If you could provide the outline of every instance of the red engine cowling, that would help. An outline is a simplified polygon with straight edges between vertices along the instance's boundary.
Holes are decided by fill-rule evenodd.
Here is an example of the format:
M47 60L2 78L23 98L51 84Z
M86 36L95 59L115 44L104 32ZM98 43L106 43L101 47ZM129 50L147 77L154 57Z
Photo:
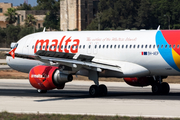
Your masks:
M148 77L144 77L136 78L138 77L134 77L132 78L124 78L124 80L128 85L135 86L140 86L141 87L151 85L151 83L153 79L154 78Z
M68 75L61 73L59 69L58 68L58 67L51 66L47 66L39 65L40 66L36 66L30 70L29 75L29 80L32 86L38 89L45 90L50 90L55 88L62 89L63 89L66 82L72 81L73 78L72 75Z

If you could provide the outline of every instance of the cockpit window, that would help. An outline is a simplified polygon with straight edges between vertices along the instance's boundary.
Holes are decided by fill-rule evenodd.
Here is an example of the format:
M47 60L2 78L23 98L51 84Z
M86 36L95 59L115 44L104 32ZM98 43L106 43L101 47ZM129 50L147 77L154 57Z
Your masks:
M18 43L12 42L10 46L11 48L12 49L13 49L18 47Z

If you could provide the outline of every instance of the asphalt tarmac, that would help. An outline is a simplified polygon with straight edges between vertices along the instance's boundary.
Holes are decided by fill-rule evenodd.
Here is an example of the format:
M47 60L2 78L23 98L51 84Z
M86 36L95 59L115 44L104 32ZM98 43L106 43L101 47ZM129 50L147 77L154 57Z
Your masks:
M16 80L0 79L0 111L6 111L16 113L46 113L65 114L98 115L108 115L113 116L117 115L122 116L131 116L154 117L171 117L180 118L180 111L179 113L180 105L180 84L170 84L171 90L169 95L152 95L151 91L151 87L140 88L134 87L129 86L124 83L116 82L101 82L101 84L106 84L108 88L108 95L105 97L100 97L94 98L90 97L88 92L89 86L94 83L91 81L74 81L66 84L65 89L61 90L51 90L44 94L40 94L30 85L28 80Z

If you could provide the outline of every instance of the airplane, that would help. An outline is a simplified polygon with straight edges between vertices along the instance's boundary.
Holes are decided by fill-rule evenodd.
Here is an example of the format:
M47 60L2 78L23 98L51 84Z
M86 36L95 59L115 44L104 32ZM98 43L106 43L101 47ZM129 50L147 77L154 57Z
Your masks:
M152 94L168 94L170 90L170 85L162 80L170 76L180 75L180 30L160 30L159 28L156 30L135 30L113 31L64 31L66 32L58 31L54 31L34 33L26 36L21 39L16 43L11 43L11 51L5 55L7 63L11 68L22 72L29 73L29 80L31 85L36 88L39 93L45 93L49 90L56 89L63 89L66 83L73 80L73 75L79 75L86 76L96 84L89 87L89 93L91 97L102 96L106 96L108 91L106 86L102 84L99 84L99 77L110 77L123 78L126 83L132 86L137 86L142 87L152 85Z

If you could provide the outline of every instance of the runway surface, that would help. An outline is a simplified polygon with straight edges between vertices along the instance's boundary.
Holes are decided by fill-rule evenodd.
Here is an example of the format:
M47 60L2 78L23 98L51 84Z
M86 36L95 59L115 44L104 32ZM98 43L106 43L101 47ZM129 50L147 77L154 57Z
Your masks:
M0 59L0 63L6 63L6 59Z
M0 65L0 70L7 69L12 69L7 65ZM0 63L6 63L6 59L0 59Z
M0 65L0 70L8 69L12 69L7 65Z
M151 87L140 88L134 87L129 86L124 83L116 82L99 82L107 85L109 91L107 96L105 97L91 98L88 93L89 87L94 82L90 81L74 81L66 84L65 89L61 90L52 90L45 94L38 94L34 88L30 85L28 80L14 80L0 79L0 111L6 111L16 113L45 113L70 114L105 115L111 115L116 116L114 115L125 116L133 116L156 117L176 117L180 118L180 111L179 113L180 105L180 84L170 84L171 88L171 91L169 95L162 95L164 96L156 95L152 95L151 91Z

